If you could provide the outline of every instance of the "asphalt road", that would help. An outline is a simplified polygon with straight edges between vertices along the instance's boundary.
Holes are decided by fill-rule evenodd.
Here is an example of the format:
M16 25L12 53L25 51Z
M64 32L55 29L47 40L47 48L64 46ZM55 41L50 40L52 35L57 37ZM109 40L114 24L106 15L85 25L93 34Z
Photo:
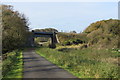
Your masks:
M23 78L77 78L65 70L60 68L54 64L50 62L44 58L39 55L35 53L34 49L29 49L25 51L24 50L23 55L24 67Z

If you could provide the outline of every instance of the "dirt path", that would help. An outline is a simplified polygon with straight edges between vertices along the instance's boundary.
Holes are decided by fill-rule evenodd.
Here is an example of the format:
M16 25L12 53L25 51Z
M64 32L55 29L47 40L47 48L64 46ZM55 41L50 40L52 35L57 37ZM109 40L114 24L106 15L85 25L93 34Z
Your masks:
M34 49L31 49L24 51L23 54L24 67L23 78L77 78L68 72L58 67L54 64L50 62L44 58L35 53Z

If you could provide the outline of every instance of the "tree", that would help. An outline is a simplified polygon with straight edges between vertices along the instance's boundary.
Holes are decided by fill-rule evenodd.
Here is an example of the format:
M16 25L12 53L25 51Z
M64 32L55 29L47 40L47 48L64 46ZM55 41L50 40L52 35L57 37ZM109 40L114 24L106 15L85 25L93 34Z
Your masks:
M22 47L24 44L25 46L27 35L27 34L29 31L28 24L29 26L28 21L27 19L26 19L24 14L20 14L18 11L14 11L13 8L13 6L7 5L2 5L2 21L3 29L2 33L3 35L2 39L3 47L3 53L14 49Z
M78 33L75 31L70 31L70 33Z

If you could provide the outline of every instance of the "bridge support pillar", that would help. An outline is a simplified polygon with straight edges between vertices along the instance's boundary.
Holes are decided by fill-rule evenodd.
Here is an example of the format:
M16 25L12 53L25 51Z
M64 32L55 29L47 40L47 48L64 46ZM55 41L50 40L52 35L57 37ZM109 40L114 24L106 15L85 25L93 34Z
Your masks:
M48 46L51 48L56 48L56 34L53 33L52 37L51 38L51 44Z

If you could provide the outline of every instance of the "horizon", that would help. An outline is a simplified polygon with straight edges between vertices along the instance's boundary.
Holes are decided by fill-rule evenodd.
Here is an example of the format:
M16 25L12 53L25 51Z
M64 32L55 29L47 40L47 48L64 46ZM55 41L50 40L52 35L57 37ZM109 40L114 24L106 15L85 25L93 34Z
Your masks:
M33 3L29 2L9 2L7 3L2 3L8 5L12 5L15 11L17 10L19 12L25 14L26 17L28 17L30 23L31 23L29 27L31 30L34 29L54 28L58 30L59 31L68 32L73 31L77 31L75 32L79 33L83 31L92 23L96 22L96 21L112 19L118 19L118 3L116 2L31 2ZM33 15L34 14L36 15Z

